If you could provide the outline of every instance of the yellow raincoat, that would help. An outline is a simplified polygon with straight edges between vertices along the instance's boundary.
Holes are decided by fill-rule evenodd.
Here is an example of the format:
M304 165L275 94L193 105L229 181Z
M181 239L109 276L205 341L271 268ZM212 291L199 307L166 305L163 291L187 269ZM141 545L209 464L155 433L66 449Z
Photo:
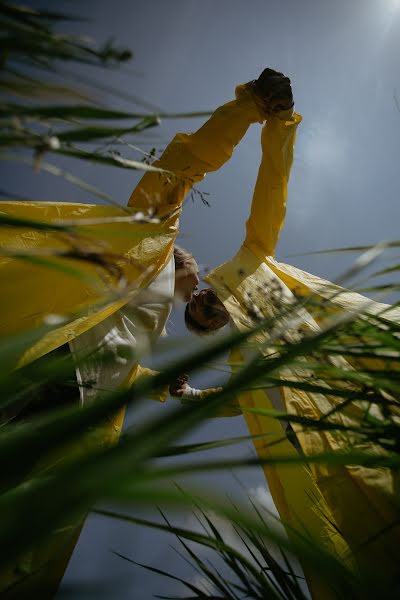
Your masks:
M292 163L296 128L301 118L294 113L293 117L270 118L262 130L263 156L254 193L250 217L247 223L246 238L238 253L229 261L212 271L205 279L215 290L229 313L236 328L243 331L252 325L248 316L251 306L259 307L264 315L275 315L283 303L290 303L296 295L330 300L333 311L352 311L376 314L383 313L385 318L400 323L400 311L372 301L366 306L366 299L298 269L278 262L274 258L275 248L285 215L288 179ZM353 561L360 567L372 569L390 583L398 574L398 548L400 540L400 526L399 477L394 471L355 466L341 467L322 464L314 464L308 467L266 466L264 470L275 503L284 522L313 536L349 564ZM274 419L246 412L248 408L272 408L267 390L247 391L239 396L239 406L243 411L251 434L271 433L280 442L270 446L257 439L254 444L260 458L295 454L296 450L287 439L279 422ZM294 389L280 389L282 403L290 414L318 419L338 404L336 398ZM349 449L350 437L326 432L305 432L294 425L302 450L306 455ZM359 423L364 409L353 402L348 409L339 413L338 422L351 426ZM313 597L326 599L330 594L306 567L307 578ZM318 317L303 311L301 321L305 327L314 330L318 329ZM293 380L307 380L306 364L304 370L288 369L284 375ZM243 362L244 358L238 350L232 357L232 363ZM351 368L343 359L337 358L336 363ZM380 453L378 448L368 444L368 451ZM356 444L351 440L353 449L364 449L360 443ZM259 344L265 344L267 338L259 335Z
M166 149L156 166L166 170L165 174L147 172L133 193L126 208L69 203L27 202L0 202L0 212L7 216L53 224L69 221L78 222L81 226L72 233L38 229L28 224L20 228L1 228L0 247L5 255L0 259L0 275L2 286L0 302L0 336L4 338L28 331L32 332L36 339L25 346L15 358L15 366L20 367L48 353L96 325L133 298L136 290L146 286L159 274L171 258L183 201L188 190L208 172L216 170L229 159L235 146L246 132L251 123L264 121L250 84L237 87L236 99L217 109L208 121L194 134L178 134ZM38 593L42 599L52 597L58 587L82 525L72 524L70 530L54 533L43 543L30 550L16 563L12 563L0 573L0 591L3 598L17 598ZM112 443L118 439L124 415L123 409L100 433L101 443ZM23 253L39 252L35 262L12 257L13 251ZM138 365L134 365L126 383L131 385L144 370ZM85 452L86 444L80 444L81 448L65 449L63 460L79 452ZM36 473L48 468L56 461L50 456L45 463L37 466ZM59 256L44 254L49 248L65 255ZM60 315L67 320L57 326L57 319ZM139 222L150 216L153 222ZM78 279L73 270L81 272ZM99 261L97 253L105 260Z
M160 185L160 174L147 173L128 202L136 210L156 209L156 215L172 215L159 225L130 225L134 238L106 236L109 225L89 226L101 244L107 239L109 252L133 253L135 263L150 267L149 273L133 266L122 265L128 283L148 284L167 263L171 255L181 204L188 189L208 172L217 169L227 160L251 123L266 119L248 85L237 88L236 100L218 109L207 123L194 135L178 134L156 165L174 173ZM274 250L284 218L288 179L292 162L295 131L301 117L288 115L284 119L270 118L263 132L264 153L247 228L246 240L235 257L211 273L207 278L227 308L237 328L242 329L249 326L247 314L249 291L255 302L270 308L271 302L259 288L275 279L289 293L331 295L330 284L292 267L274 261ZM323 466L303 467L274 466L264 469L274 500L282 518L286 523L317 538L339 556L346 557L349 545L354 549L364 535L369 536L393 519L393 473L359 468L332 468ZM48 313L63 314L82 310L87 312L67 325L46 334L19 358L20 365L42 355L89 328L119 308L125 300L111 300L96 313L89 312L94 302L105 302L115 288L99 276L98 267L86 266L89 275L96 278L96 287L81 283L66 274L57 273L61 293L48 305L48 294L33 294L39 270L43 268L40 290L49 288L52 275L43 267L35 267L7 258L1 268L11 284L3 298L6 302L2 314L6 316L2 335L11 334L28 326L37 327ZM259 441L254 443L260 457L295 453L294 448L287 440L278 421L244 412L247 407L271 407L267 393L260 390L242 394L240 400L251 434L271 433L283 441L267 448ZM122 209L40 203L2 203L6 212L30 218L44 219L80 217L86 211L95 211L91 216L122 215ZM289 412L317 418L326 411L329 400L314 394L286 390L282 397ZM24 247L46 246L60 243L58 236L23 229L1 245L8 247L22 243ZM305 454L340 446L340 442L328 434L304 436L297 432ZM391 533L377 540L371 560L394 565ZM331 596L315 575L306 571L307 579L314 598L327 599ZM337 306L346 310L364 301L359 296L349 293L337 297ZM24 307L24 296L32 299L37 303ZM338 534L334 526L335 518L346 540ZM126 227L115 223L115 233ZM115 250L114 241L126 246ZM393 556L385 550L386 539ZM395 312L390 316L400 321L399 315ZM240 354L232 358L236 363Z

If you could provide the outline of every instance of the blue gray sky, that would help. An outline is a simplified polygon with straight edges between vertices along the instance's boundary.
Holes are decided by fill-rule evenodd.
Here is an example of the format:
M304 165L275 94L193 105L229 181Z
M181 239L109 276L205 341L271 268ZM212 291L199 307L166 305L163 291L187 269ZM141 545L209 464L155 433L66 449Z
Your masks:
M121 46L129 46L135 55L130 67L97 76L116 90L139 96L166 112L212 110L233 97L235 85L256 78L266 65L284 72L291 78L297 110L303 117L298 134L290 186L286 222L278 246L277 257L325 278L336 279L349 260L341 256L299 256L310 251L398 239L399 204L400 112L395 100L397 90L400 99L400 0L248 0L177 0L145 2L122 0L87 0L83 2L47 2L48 7L77 11L93 20L88 23L70 25L68 31L87 34L101 41L113 36ZM199 188L209 194L210 209L199 201L187 201L181 223L181 243L192 251L200 264L213 267L230 258L241 245L260 158L260 126L252 127L230 161L220 172L208 176ZM176 593L178 586L147 574L110 554L110 548L126 553L137 560L173 569L182 563L170 547L171 540L145 530L92 517L88 521L65 578L65 584L88 581L93 577L110 584L113 598L151 598L153 593ZM7 166L7 187L35 199L89 202L97 201L86 193L46 173L35 174L23 165ZM58 157L49 159L126 203L139 176L133 172L79 165ZM162 150L177 131L194 131L204 119L166 121L136 142L141 148ZM247 434L241 418L210 421L190 437L192 441ZM239 489L229 474L204 478L204 484L221 484L230 495ZM262 489L265 484L262 474L255 470L241 474L246 489ZM175 309L169 327L170 338L185 335L181 308ZM98 98L107 104L129 110L137 107L104 91ZM245 445L228 453L251 453L251 447ZM126 150L127 157L138 159L134 151ZM148 414L161 408L149 405ZM29 2L40 8L47 3Z

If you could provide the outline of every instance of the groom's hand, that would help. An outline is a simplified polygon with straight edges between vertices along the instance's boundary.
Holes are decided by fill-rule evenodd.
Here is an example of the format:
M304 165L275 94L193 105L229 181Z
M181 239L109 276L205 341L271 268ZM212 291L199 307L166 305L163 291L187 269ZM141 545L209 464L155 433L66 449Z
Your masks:
M254 91L259 98L263 101L264 107L266 114L275 114L279 112L289 110L294 105L290 79L283 74L267 67L261 74L258 79L254 81Z
M170 384L169 388L169 392L171 396L176 397L181 397L185 394L189 392L190 388L188 384L188 375L184 374L176 379L175 381Z

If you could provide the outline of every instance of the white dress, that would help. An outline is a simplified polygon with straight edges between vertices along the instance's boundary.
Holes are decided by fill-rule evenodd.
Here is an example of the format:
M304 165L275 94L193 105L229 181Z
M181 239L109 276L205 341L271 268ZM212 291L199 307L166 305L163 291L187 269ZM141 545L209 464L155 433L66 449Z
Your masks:
M93 399L98 392L112 391L121 386L136 363L151 350L152 346L163 332L172 307L175 283L175 271L174 256L159 275L147 288L142 290L128 303L105 320L70 342L70 348L77 360L76 375L80 390L80 399L82 405Z

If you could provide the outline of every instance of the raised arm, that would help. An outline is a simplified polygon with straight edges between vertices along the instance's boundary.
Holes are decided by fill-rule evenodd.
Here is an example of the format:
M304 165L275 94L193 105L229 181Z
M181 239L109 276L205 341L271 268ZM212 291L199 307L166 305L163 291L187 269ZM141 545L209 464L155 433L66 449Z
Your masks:
M240 141L251 124L257 122L262 123L267 116L263 113L263 108L255 94L253 82L236 87L236 99L218 108L204 125L196 132L192 134L177 134L155 165L169 172L164 175L152 172L146 173L132 194L128 204L144 210L155 208L162 214L182 203L187 193L194 184L202 180L206 173L217 170L230 158L235 147Z
M292 111L292 106L286 110L278 110L269 115L261 134L262 158L253 197L250 216L246 224L246 238L244 244L250 248L260 258L266 255L274 255L277 242L285 217L288 181L293 160L293 152L297 126L301 121L301 117Z

